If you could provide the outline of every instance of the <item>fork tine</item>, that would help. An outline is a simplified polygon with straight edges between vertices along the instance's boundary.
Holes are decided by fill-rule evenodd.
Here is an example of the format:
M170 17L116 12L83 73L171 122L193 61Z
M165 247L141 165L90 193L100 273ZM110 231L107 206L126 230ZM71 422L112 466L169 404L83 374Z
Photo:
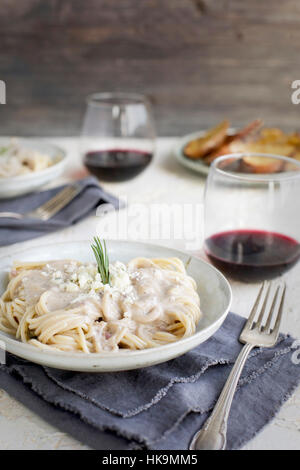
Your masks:
M271 323L277 299L280 288L280 286L278 286L275 293L271 307L269 313L266 324L265 325L263 328L263 329L266 333L270 328Z
M70 192L69 194L65 194L63 198L59 198L55 203L50 206L41 210L43 214L47 214L51 213L57 209L57 207L68 203L66 202L71 199L69 198L72 198L72 194Z
M51 210L58 205L61 201L65 201L68 197L74 193L74 189L66 188L66 190L64 190L49 201L39 208L36 210L40 212L47 212Z
M60 192L46 203L31 213L31 214L45 221L49 219L58 212L72 200L80 191L80 187L76 186L69 186Z
M260 313L258 319L256 323L256 327L259 328L261 328L262 324L262 322L266 308L267 302L269 297L271 286L271 282L268 286L268 287L264 300Z
M74 190L74 188L70 187L68 187L66 188L48 201L42 206L40 208L41 210L45 210L47 211L49 209L59 201L67 196L68 196L69 192L73 192Z
M71 191L62 198L58 199L55 204L51 206L51 207L44 211L44 217L43 215L44 220L48 220L50 218L68 204L76 195L76 191L74 190L72 191Z
M274 328L272 332L277 338L278 335L280 326L283 312L283 306L285 298L286 288L286 284L284 283L282 292L280 304L277 316Z
M66 189L59 193L52 198L44 204L36 209L34 212L41 213L48 210L51 206L61 199L61 197L65 197L66 191Z
M248 319L245 325L246 328L247 326L250 330L253 323L257 310L262 294L263 291L266 284L266 282L264 281L261 286L260 290L255 301Z

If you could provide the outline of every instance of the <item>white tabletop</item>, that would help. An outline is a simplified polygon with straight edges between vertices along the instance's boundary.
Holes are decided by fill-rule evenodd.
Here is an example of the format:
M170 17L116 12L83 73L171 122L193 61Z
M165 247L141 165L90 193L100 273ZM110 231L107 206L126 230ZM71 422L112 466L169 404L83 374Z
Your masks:
M199 204L200 212L205 180L181 167L175 160L172 154L172 149L177 139L173 138L162 138L158 140L156 156L150 167L134 180L122 183L105 183L102 187L118 196L127 198L128 205L135 208L136 212L127 214L132 223L127 237L132 238L137 235L131 226L137 227L136 220L141 221L140 204L145 204L149 207L164 203L166 208L179 204ZM0 390L0 449L87 449L81 443L51 426L13 399L5 392ZM276 418L251 441L246 445L244 449L300 449L300 387L282 408ZM116 214L109 214L102 218L93 216L71 227L27 242L0 248L0 256L19 251L25 248L61 241L91 239L96 233L102 236L108 229L112 236L116 238L118 226L115 221ZM285 314L282 330L300 338L300 313L298 308L300 297L299 283L300 275L300 263L286 275L288 287ZM67 150L70 159L65 175L53 185L88 175L79 161L77 138L56 138L51 140ZM258 286L254 284L244 284L237 282L231 282L234 296L232 310L241 315L246 316L255 297ZM175 236L170 241L161 232L161 238L150 242L182 249L187 249L185 241ZM181 223L181 218L171 217L171 223ZM163 216L160 226L169 222ZM201 255L200 244L199 251L192 248Z

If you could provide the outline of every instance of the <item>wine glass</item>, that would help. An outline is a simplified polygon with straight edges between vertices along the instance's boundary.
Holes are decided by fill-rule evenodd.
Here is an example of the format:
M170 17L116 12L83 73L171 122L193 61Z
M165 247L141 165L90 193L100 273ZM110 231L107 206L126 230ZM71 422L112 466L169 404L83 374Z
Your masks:
M205 236L204 249L210 260L222 271L239 280L249 282L255 282L276 277L292 267L298 261L300 254L300 161L281 156L262 154L232 154L217 158L211 165L205 191Z
M151 161L154 153L155 137L154 123L150 104L145 96L138 94L115 92L113 93L95 93L87 97L87 107L83 123L80 141L80 151L85 165L89 171L101 180L110 181L124 181L135 177L147 167Z

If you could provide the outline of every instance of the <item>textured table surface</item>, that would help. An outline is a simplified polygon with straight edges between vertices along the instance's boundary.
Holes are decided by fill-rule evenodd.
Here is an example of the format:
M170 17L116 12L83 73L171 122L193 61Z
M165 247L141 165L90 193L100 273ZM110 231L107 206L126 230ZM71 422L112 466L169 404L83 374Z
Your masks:
M134 180L123 183L109 183L102 185L108 190L119 196L126 197L129 205L145 203L150 204L164 203L168 205L197 203L201 206L205 181L201 176L191 173L177 164L172 154L172 149L177 139L163 138L158 141L156 157L151 166L143 173ZM0 390L0 449L86 449L87 447L51 426L10 397L6 392ZM247 445L245 449L300 449L300 387L283 407L273 421ZM90 239L96 232L101 233L106 230L108 226L113 227L112 219L115 215L109 214L102 218L92 216L73 227L24 243L0 248L0 256L19 251L31 247L61 241ZM300 314L299 310L300 292L299 286L300 272L300 263L286 275L288 290L286 302L286 313L283 324L282 330L300 338ZM82 167L78 153L78 144L75 138L50 139L66 149L69 154L69 162L67 170L63 178L55 184L75 178L83 177L87 174ZM234 297L232 310L241 315L246 316L257 292L258 286L254 284L249 285L231 281ZM151 242L182 249L186 248L185 240L175 239L169 240L160 239ZM245 426L247 424L245 412ZM200 247L198 253L201 257Z

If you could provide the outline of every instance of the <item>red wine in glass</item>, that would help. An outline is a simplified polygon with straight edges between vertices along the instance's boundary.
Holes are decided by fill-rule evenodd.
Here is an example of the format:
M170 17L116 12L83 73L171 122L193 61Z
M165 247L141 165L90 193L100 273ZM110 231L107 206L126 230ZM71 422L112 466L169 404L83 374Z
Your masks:
M105 150L91 151L85 154L84 159L84 163L90 172L101 180L118 182L128 180L133 178L143 171L148 166L152 159L152 153L138 150L116 149L109 149Z
M205 249L208 256L213 263L222 271L224 271L234 278L248 282L254 282L277 277L293 266L298 260L300 256L300 244L294 239L288 236L274 232L255 230L234 230L215 234L205 240Z

